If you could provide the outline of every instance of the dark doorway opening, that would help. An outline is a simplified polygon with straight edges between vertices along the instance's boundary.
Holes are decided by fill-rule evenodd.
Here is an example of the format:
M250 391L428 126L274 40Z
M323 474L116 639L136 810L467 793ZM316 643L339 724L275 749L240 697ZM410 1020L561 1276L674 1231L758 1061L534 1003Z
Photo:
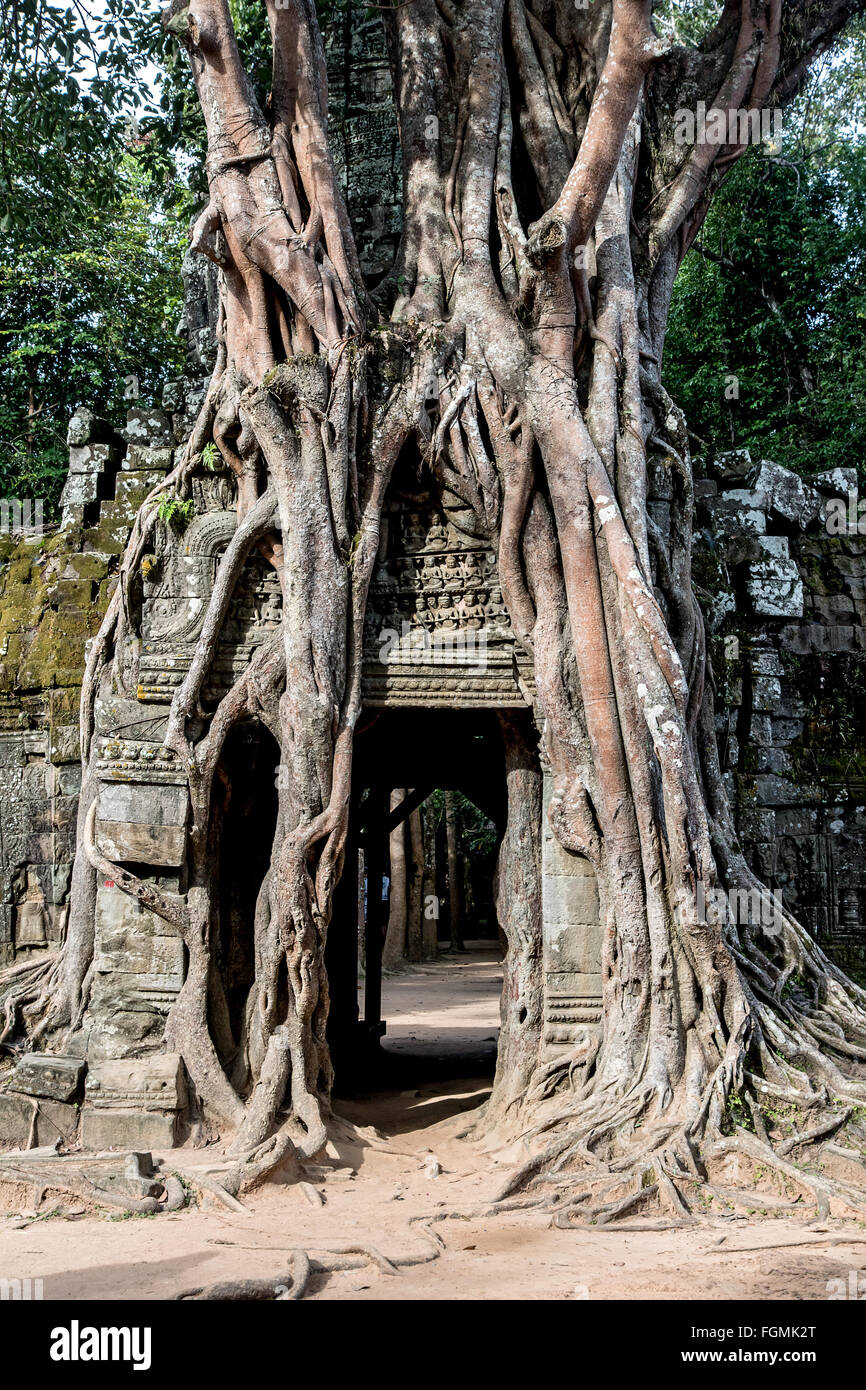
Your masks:
M218 872L219 918L219 967L231 1036L236 1041L241 1035L244 1010L255 978L254 925L258 894L269 867L277 821L279 748L271 732L255 719L233 727L226 740L215 785L221 789ZM219 1020L211 1019L212 1033L217 1038L229 1042Z
M494 902L494 870L508 811L502 733L496 711L390 710L370 711L356 735L351 832L328 940L327 962L331 995L330 1037L338 1096L355 1097L386 1091L405 1093L408 1100L423 1090L425 1100L434 1101L461 1081L473 1081L479 1104L495 1073L503 936L498 927ZM435 823L432 838L425 821L422 902L437 909L432 933L425 933L425 949L395 969L381 970L392 905L390 838L422 805ZM458 933L452 931L454 861L448 866L449 813L459 824L457 855L462 919Z

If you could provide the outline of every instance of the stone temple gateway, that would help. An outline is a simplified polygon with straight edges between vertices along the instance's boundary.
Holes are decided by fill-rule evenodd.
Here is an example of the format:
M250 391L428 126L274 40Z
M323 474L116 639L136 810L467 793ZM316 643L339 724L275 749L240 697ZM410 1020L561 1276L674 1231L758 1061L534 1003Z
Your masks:
M547 824L550 778L541 762L531 665L511 631L500 592L495 555L475 536L456 496L434 492L415 460L406 459L392 481L366 622L362 714L356 735L352 832L329 935L330 1039L338 1072L382 1032L380 972L389 830L435 787L465 791L503 835L509 812L502 746L505 735L540 773L541 1041L551 1056L600 1026L601 933L595 877L588 861L563 849ZM827 499L846 495L856 480L842 469L806 484L773 463L732 456L710 462L696 484L701 534L695 568L713 637L723 764L747 857L833 954L861 968L866 948L866 730L855 719L866 684L866 542L859 534L834 539L822 524ZM80 774L77 717L85 644L98 627L138 505L170 468L191 430L213 362L214 285L206 262L191 257L185 269L188 374L165 387L162 410L132 410L122 430L79 410L70 427L70 463L60 531L46 540L4 543L0 576L0 756L5 794L0 809L0 966L48 959L66 931ZM186 976L186 947L168 923L133 900L107 873L99 876L88 1004L72 1056L25 1056L0 1091L0 1147L78 1136L88 1149L172 1147L194 1137L201 1118L179 1057L165 1046L165 1020ZM142 631L128 654L136 673L134 699L101 688L96 707L98 798L93 837L104 858L166 891L184 892L191 823L186 771L163 745L170 701L194 657L219 563L237 527L235 488L227 473L201 468L193 479L192 516L182 531L164 522L141 569ZM255 903L273 833L280 752L264 722L251 719L234 730L222 756L233 799L224 812L219 955L225 1018L212 1020L225 1068L252 977ZM355 92L336 70L333 97L347 106L339 128L350 199L371 204L363 267L376 275L388 265L398 233L399 162L380 137L393 126L383 60L367 51L351 63ZM211 708L282 621L280 591L273 569L254 550L236 589L203 697ZM842 754L820 738L828 689L849 694L854 732ZM671 478L654 467L648 506L663 534L670 521ZM359 875L366 880L366 979L361 1012L357 1005ZM393 788L410 788L402 807L388 809Z
M366 790L370 807L385 806L393 785L411 785L413 804L435 786L466 790L501 828L507 812L501 777L501 721L506 718L537 758L531 668L512 635L498 588L496 558L425 494L404 494L390 503L371 595L365 641L364 710L357 739L357 799ZM203 477L194 484L195 517L181 533L163 524L154 553L146 558L136 700L101 695L96 718L98 793L94 841L105 857L163 888L183 892L190 808L186 773L162 743L171 697L190 666L220 558L236 527L233 492L224 476ZM157 1148L181 1141L187 1131L186 1096L180 1059L163 1052L164 1019L184 979L184 943L162 918L144 908L110 879L100 874L96 899L95 951L90 1003L83 1022L89 1061L81 1135L88 1148L131 1143ZM544 1044L552 1050L574 1042L577 1030L598 1025L601 1012L601 946L594 872L586 859L567 853L547 830L543 833ZM223 890L222 965L232 1031L251 979L252 911L267 862L255 854L272 837L277 746L265 726L251 720L237 729L224 757L233 759L233 797L243 800L243 815L222 833L233 849ZM347 851L346 879L329 933L330 1025L336 1057L381 1031L377 950L383 929L373 882L386 871L387 829L363 812L357 817L365 842L368 883L367 978L364 1013L357 1018L357 892L350 892L358 846ZM255 552L238 586L211 671L204 704L224 694L281 619L279 587L274 573Z
M831 537L821 521L825 500L847 486L844 475L805 483L773 464L733 456L719 461L697 485L703 537L695 552L715 645L721 749L745 850L772 890L781 892L829 950L855 968L864 954L866 762L856 739L843 755L820 739L823 691L848 689L856 705L866 649L866 544L861 536ZM504 731L539 766L531 668L508 626L492 552L464 528L455 498L436 499L409 466L393 482L368 609L365 639L364 712L356 734L353 836L335 903L326 956L331 994L329 1034L338 1077L382 1031L378 961L385 923L388 829L435 787L462 789L503 833L508 812L502 752ZM72 421L64 526L46 546L17 542L4 572L1 758L7 795L0 810L3 958L8 965L49 956L66 928L79 775L76 714L85 639L93 634L139 501L170 467L201 397L211 341L207 276L189 263L185 325L190 342L189 377L167 385L163 411L133 410L119 435L83 410ZM0 1093L0 1145L25 1143L39 1098L38 1142L77 1135L87 1148L160 1148L186 1142L200 1123L180 1059L165 1048L164 1021L185 977L185 947L173 929L102 874L96 895L95 948L88 1007L76 1045L88 1055L25 1057ZM186 774L162 743L170 701L196 649L208 595L236 522L234 487L225 475L202 470L193 483L193 516L183 531L160 523L155 547L142 566L143 615L133 700L102 690L97 701L98 805L94 839L107 859L168 890L183 890L190 814ZM539 827L542 932L542 1045L551 1056L600 1024L601 945L596 884L589 863L560 846L546 820L549 779L540 766L545 792ZM276 810L277 743L261 721L247 721L229 739L223 756L233 789L222 864L221 967L231 1035L250 984L255 894L265 872ZM274 571L253 551L238 585L204 696L214 702L282 618ZM358 1010L358 870L362 862L367 883L366 978ZM666 478L654 477L651 507L664 524ZM39 642L62 654L69 633L71 656L41 661ZM403 807L388 812L394 786L411 788Z

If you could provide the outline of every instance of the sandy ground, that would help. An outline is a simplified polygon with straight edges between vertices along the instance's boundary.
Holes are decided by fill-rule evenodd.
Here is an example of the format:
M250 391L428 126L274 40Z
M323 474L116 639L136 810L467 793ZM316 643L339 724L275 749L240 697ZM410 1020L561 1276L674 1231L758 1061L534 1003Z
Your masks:
M360 1243L373 1244L387 1255L422 1253L428 1248L421 1233L408 1225L411 1216L480 1206L499 1185L506 1164L459 1135L468 1113L488 1095L495 1053L500 973L495 955L476 951L386 979L382 998L388 1022L381 1091L336 1100L335 1111L360 1126L376 1125L388 1152L338 1140L340 1158L355 1176L316 1185L326 1204L314 1208L297 1187L266 1186L247 1198L244 1215L214 1205L153 1218L53 1217L20 1225L0 1216L0 1278L42 1278L45 1299L165 1299L192 1287L254 1275L281 1280L291 1249L333 1250ZM316 1300L512 1299L533 1300L686 1299L825 1300L832 1280L850 1281L852 1270L866 1289L866 1230L830 1219L818 1232L787 1220L719 1219L694 1231L635 1231L627 1225L578 1231L552 1230L548 1214L528 1212L489 1219L450 1220L437 1226L448 1248L437 1260L393 1276L372 1268L314 1279L308 1296ZM184 1154L184 1162L207 1161L213 1151ZM829 1244L843 1235L852 1243Z

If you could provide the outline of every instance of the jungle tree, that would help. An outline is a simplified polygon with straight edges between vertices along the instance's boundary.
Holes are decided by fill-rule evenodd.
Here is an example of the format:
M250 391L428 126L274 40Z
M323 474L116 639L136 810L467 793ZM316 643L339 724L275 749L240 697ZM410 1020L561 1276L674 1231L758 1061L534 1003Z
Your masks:
M812 1116L819 1135L834 1132L866 1098L866 997L788 916L768 935L717 912L711 888L757 889L739 846L718 763L705 629L690 580L693 489L687 423L660 381L672 281L720 182L744 150L742 128L721 144L676 142L675 112L698 105L755 112L793 100L809 68L860 7L856 0L725 0L692 42L666 35L648 0L412 0L383 8L403 166L403 234L393 270L375 287L365 285L328 138L327 79L321 36L311 0L265 0L274 61L269 102L259 104L240 60L227 0L175 0L164 22L187 54L207 130L209 199L192 232L192 246L219 266L218 363L184 456L138 514L109 611L89 656L80 717L85 774L71 921L63 958L38 1000L44 1036L80 1024L93 946L94 866L178 928L188 948L189 971L166 1028L206 1108L236 1130L235 1148L257 1168L291 1146L312 1155L325 1141L331 1068L325 1036L328 994L322 954L348 829L353 736L361 707L362 630L384 499L400 454L417 449L448 504L497 549L501 584L516 638L533 657L539 719L553 782L550 823L563 845L595 866L603 921L603 1027L554 1064L540 1062L539 769L506 726L509 808L498 873L499 913L508 939L499 1074L481 1125L538 1136L535 1155L508 1187L561 1173L560 1202L630 1202L649 1168L650 1194L682 1213L681 1181L701 1172L701 1157L735 1147L806 1180L767 1140L756 1098L770 1096ZM138 573L166 489L183 496L210 441L236 479L238 527L220 565L194 662L173 700L165 740L187 767L192 806L187 892L175 896L106 861L95 844L94 699L102 681L133 689ZM272 854L256 911L256 977L245 1022L251 1084L240 1094L222 1067L207 1024L214 934L215 773L229 728L254 714L276 734L286 769ZM284 623L213 712L202 709L201 694L235 584L254 546L267 555L282 580ZM648 474L663 469L674 489L669 534L647 512ZM861 1200L844 1182L812 1177L819 1202ZM733 1102L755 1105L754 1129L725 1135ZM276 1114L288 1092L293 1114L281 1125Z

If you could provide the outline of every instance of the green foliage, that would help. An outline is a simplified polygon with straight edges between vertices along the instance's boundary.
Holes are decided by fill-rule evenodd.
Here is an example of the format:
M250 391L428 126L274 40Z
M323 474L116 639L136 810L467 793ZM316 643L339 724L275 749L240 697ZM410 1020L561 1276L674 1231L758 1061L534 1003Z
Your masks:
M691 427L711 450L748 446L803 472L860 464L866 444L866 361L862 352L866 318L866 228L861 211L866 191L866 143L840 149L831 165L803 159L797 165L750 153L718 194L704 230L700 249L689 252L675 287L666 349L665 378L669 390L684 408Z
M111 174L112 159L132 138L139 142L153 173L172 177L174 166L164 120L154 104L154 59L166 45L160 28L160 0L76 0L73 6L47 0L2 0L0 7L0 231L27 232L36 220L44 231L63 222L68 226L122 200L123 191Z
M147 65L157 39L157 8L120 0L69 9L38 0L13 0L1 7L0 54L0 495L41 498L52 516L67 468L66 426L76 406L84 404L120 423L138 388L140 404L154 404L163 380L182 365L183 352L174 330L180 311L179 267L183 236L177 208L184 194L167 147L146 107L154 72Z
M702 232L684 262L675 285L665 349L664 374L667 387L684 408L691 428L709 452L745 446L807 474L840 465L861 467L866 443L866 360L863 349L866 320L866 225L862 213L866 190L866 25L860 20L834 55L820 63L795 106L784 113L781 151L753 148L741 159L716 194Z
M77 225L34 223L29 230L0 232L0 490L4 495L43 497L51 508L56 502L68 462L65 441L68 418L81 403L119 422L133 400L123 396L127 388L139 392L137 404L154 404L165 378L183 366L183 348L174 331L181 311L180 261L182 253L180 229L163 208L152 181L132 154L123 154L106 175L114 178L122 196L108 208L93 207ZM68 181L76 178L74 164Z
M495 826L464 793L455 790L454 799L458 852L472 856L491 853L496 849L498 838ZM425 804L425 813L432 814L436 825L445 823L445 792L437 788Z
M183 500L173 494L166 494L161 500L157 510L157 514L160 520L175 530L182 532L193 518L194 512L194 504L192 499Z

